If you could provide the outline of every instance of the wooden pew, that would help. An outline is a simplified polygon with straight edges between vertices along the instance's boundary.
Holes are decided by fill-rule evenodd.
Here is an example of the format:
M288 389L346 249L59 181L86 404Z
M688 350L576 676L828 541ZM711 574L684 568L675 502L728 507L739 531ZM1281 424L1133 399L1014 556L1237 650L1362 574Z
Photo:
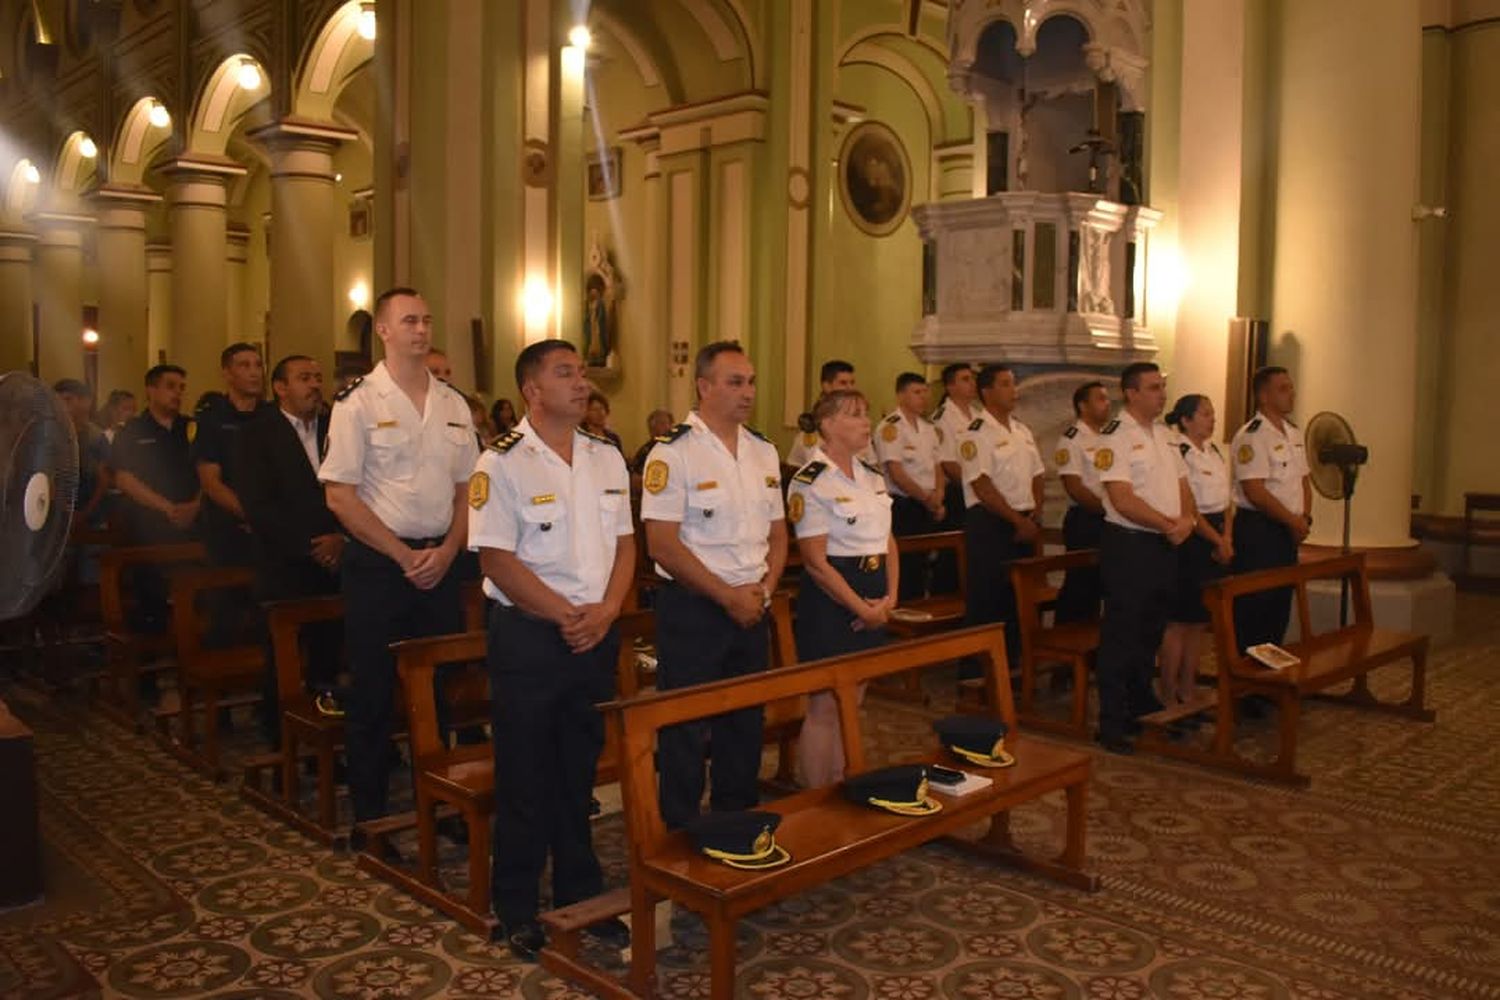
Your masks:
M953 593L935 594L901 603L900 609L930 616L922 620L903 620L892 617L886 628L893 638L904 639L921 637L961 627L964 621L967 580L966 554L963 531L944 531L897 537L898 552L902 555L921 553L952 553L957 567L957 588ZM921 684L922 671L911 672L883 679L870 686L869 694L925 705L929 699Z
M129 622L128 577L135 568L150 565L164 571L172 565L201 564L207 557L202 543L191 542L156 546L135 546L110 549L101 554L99 594L105 636L106 672L95 692L94 707L117 723L137 730L141 728L140 680L144 673L157 673L168 668L160 662L174 652L174 640L171 628L155 634L135 632Z
M1144 716L1139 748L1235 772L1306 787L1310 778L1296 771L1296 740L1302 699L1321 696L1363 708L1382 710L1423 721L1434 721L1435 713L1425 707L1425 669L1428 636L1379 628L1374 625L1364 554L1353 554L1226 577L1205 588L1204 600L1211 613L1217 663L1216 685L1212 692L1187 705ZM1286 587L1294 589L1300 639L1282 646L1302 661L1283 670L1272 670L1241 651L1233 616L1234 601L1241 596ZM1278 708L1278 755L1266 764L1245 759L1235 749L1236 702L1251 694L1272 700ZM1321 580L1348 580L1353 616L1351 624L1320 633L1313 632L1307 584ZM1408 698L1399 704L1379 701L1369 689L1367 675L1375 667L1410 660L1412 677ZM1177 720L1212 710L1214 725L1211 744L1170 742L1165 728ZM1350 692L1327 697L1328 688L1353 681Z
M1011 577L1016 598L1017 616L1015 627L1019 629L1021 650L1021 681L1018 714L1023 724L1038 729L1057 732L1081 739L1088 738L1088 677L1099 643L1099 620L1048 625L1043 622L1043 606L1054 598L1056 592L1049 581L1050 575L1078 568L1097 565L1098 550L1080 550L1063 554L1020 559L1011 563ZM1045 664L1063 666L1071 669L1073 683L1071 709L1066 721L1039 715L1034 704L1039 667Z
M266 665L266 649L258 628L249 634L234 635L235 645L210 647L203 644L212 619L200 605L200 599L212 594L225 597L227 592L243 592L246 604L255 580L254 569L238 566L196 566L175 570L170 576L172 631L176 655L180 708L176 713L158 712L158 724L166 749L185 762L218 781L223 776L220 767L218 709L259 704ZM201 696L204 730L200 746L195 718ZM170 732L170 719L175 713L179 727L175 739Z
M860 653L611 704L607 709L617 717L629 848L630 886L542 916L550 939L540 958L546 969L603 997L633 998L653 996L656 952L654 913L658 901L672 900L704 915L710 927L711 998L725 1000L734 995L735 922L747 913L933 840L944 839L999 862L1046 875L1087 891L1097 888L1097 878L1085 872L1085 799L1091 764L1088 754L1027 738L1016 731L1001 627L983 626L895 644ZM859 685L874 679L975 655L987 661L987 707L1012 727L1006 746L1018 759L1014 767L981 771L994 782L988 789L953 798L934 788L945 809L927 817L898 816L851 803L836 786L799 792L764 806L784 817L775 837L793 859L782 867L745 872L700 856L683 832L667 832L660 817L655 762L656 735L663 727L831 688L837 700L849 774L867 770L858 706ZM1068 818L1063 850L1056 860L1030 858L1018 852L1009 835L1008 810L1056 790L1064 790ZM626 911L632 915L631 967L627 984L586 962L580 950L583 927ZM988 819L987 833L976 842L955 837L958 831ZM919 759L961 767L961 762L936 749Z

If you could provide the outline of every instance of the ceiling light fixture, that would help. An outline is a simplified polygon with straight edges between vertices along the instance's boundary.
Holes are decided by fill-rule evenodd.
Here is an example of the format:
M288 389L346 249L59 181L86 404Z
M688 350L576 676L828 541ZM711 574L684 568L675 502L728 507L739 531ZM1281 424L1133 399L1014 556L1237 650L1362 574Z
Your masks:
M238 71L238 82L240 87L247 91L258 90L262 83L262 75L260 69L254 62L243 62Z
M171 124L171 117L165 106L158 101L153 100L149 108L148 115L149 124L157 128L168 128Z
M89 136L85 135L80 139L78 146L79 153L83 158L91 160L97 158L98 150L96 143Z

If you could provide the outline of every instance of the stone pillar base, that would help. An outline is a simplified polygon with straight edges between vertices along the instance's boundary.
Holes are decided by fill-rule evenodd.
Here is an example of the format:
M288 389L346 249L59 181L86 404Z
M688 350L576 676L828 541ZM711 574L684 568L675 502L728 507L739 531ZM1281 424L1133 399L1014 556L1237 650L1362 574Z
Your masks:
M1453 633L1456 587L1445 573L1437 572L1421 579L1374 579L1370 584L1372 611L1376 625L1385 628L1427 634L1435 640L1449 637ZM1339 621L1340 587L1338 581L1316 581L1308 585L1309 606L1314 629L1319 632L1336 629Z

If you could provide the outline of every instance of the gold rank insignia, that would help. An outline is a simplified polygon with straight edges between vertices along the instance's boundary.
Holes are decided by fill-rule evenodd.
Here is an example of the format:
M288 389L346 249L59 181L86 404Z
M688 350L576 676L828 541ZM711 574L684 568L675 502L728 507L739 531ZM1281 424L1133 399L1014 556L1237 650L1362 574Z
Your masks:
M653 494L658 494L667 487L669 476L669 468L663 460L654 460L648 463L643 479L643 486L646 491Z
M899 438L899 431L895 424L886 424L881 431L881 436L884 441L888 443L893 443Z
M194 442L197 431L197 424L196 420L189 420L186 427L186 436L189 443Z
M1253 447L1248 444L1242 444L1237 453L1237 461L1241 464L1246 464L1250 462L1254 455Z
M537 505L547 504L555 502L556 494L545 494L535 495L531 497L531 505Z
M490 494L490 480L488 474L482 471L476 471L471 475L468 485L468 502L471 507L476 510L483 508L488 501Z
M780 485L778 476L767 475L765 477L765 486L769 488L776 488Z
M1101 471L1107 471L1113 466L1113 452L1112 448L1102 447L1095 452L1094 459L1094 464L1097 469Z
M965 440L960 447L960 453L962 458L967 461L972 461L977 457L978 449L974 441L970 440Z
M1055 454L1055 464L1060 467L1067 465L1070 459L1070 453L1068 449L1064 448L1059 448Z
M805 501L803 495L799 493L792 493L788 499L787 510L787 516L789 521L794 525L800 522L804 513L805 507Z
M812 447L817 444L817 434L813 432L805 432L802 437L804 446L808 447Z

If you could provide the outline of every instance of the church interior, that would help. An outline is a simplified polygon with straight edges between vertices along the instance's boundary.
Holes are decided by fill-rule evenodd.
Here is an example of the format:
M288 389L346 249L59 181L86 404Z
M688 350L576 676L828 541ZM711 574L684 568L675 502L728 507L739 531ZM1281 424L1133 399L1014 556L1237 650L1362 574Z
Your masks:
M1024 687L958 680L947 632L913 627L915 675L874 679L853 712L868 764L897 763L932 745L931 721L991 701L1037 753L1072 753L1087 783L1040 785L940 840L885 831L754 896L729 936L657 927L654 971L553 928L559 950L545 966L520 961L487 934L488 826L494 795L452 776L478 759L432 734L409 697L390 821L354 850L335 729L288 711L279 747L255 723L301 625L342 612L316 602L233 650L199 647L194 601L215 588L248 596L250 577L175 553L173 626L161 637L129 630L131 548L108 525L76 525L65 577L0 633L0 997L418 997L1091 998L1456 998L1500 996L1500 749L1500 456L1485 426L1499 371L1500 0L0 0L0 370L85 387L92 414L161 364L185 371L184 408L220 384L225 347L319 362L328 398L382 361L376 298L398 285L421 292L450 384L471 400L482 442L507 428L481 422L504 400L523 404L513 372L526 346L554 337L573 343L626 458L696 405L694 355L713 341L738 341L756 372L752 426L786 454L833 358L851 364L874 421L893 411L901 373L924 375L938 404L945 365L1006 363L1045 466L1042 552L1059 555L1067 501L1052 444L1073 424L1075 391L1142 361L1160 365L1170 399L1199 392L1215 404L1221 446L1257 412L1251 373L1280 365L1296 379L1295 428L1334 425L1369 452L1357 469L1319 462L1300 567L1355 554L1352 577L1297 576L1296 634L1407 635L1410 666L1351 667L1329 688L1291 683L1272 711L1245 712L1223 648L1203 662L1204 726L1172 727L1128 757L1100 752L1080 718L1095 709L1087 660L1041 652L1056 573L1026 627ZM628 916L650 855L633 823L627 711L612 718L593 831L606 883ZM801 716L771 704L762 776L768 802L796 790L786 742ZM654 627L643 599L621 669L621 705L648 676ZM18 502L0 512L6 574L26 575ZM484 661L483 631L450 638L447 661ZM487 699L482 669L447 685L456 705Z

